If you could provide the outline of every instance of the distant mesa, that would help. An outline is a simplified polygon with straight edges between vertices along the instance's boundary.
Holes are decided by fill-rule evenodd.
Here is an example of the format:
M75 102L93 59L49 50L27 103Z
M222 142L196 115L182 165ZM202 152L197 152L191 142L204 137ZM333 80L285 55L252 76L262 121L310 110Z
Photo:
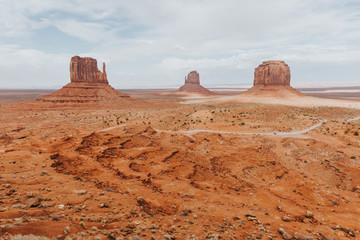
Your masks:
M241 94L241 96L250 97L263 97L280 98L284 98L301 97L305 95L290 86L290 69L288 65L283 61L277 61L273 60L271 61L265 61L256 68L254 74L254 83L253 87Z
M185 84L177 90L179 91L177 92L188 93L195 93L207 95L215 94L212 92L200 85L200 80L199 73L196 71L191 71L185 78Z
M98 70L97 64L97 60L89 57L83 57L75 56L71 58L70 67L70 78L71 82L59 90L51 94L45 96L38 100L42 102L57 103L79 103L102 104L108 105L119 104L123 104L124 102L133 100L127 95L116 90L109 85L106 74L105 63L103 63L103 71Z

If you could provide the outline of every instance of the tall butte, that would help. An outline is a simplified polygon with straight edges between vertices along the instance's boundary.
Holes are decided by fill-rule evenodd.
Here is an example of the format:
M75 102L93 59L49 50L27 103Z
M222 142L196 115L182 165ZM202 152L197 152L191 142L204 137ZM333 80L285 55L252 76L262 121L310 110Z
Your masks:
M70 80L72 81L59 90L51 94L45 96L37 101L52 103L65 103L74 104L81 103L108 105L124 104L125 103L132 100L129 96L116 90L109 85L106 74L105 63L103 63L103 71L98 70L97 64L97 60L89 57L83 57L75 56L71 58L70 67Z
M254 74L254 82L253 87L241 94L241 96L249 97L253 96L258 97L285 98L300 97L305 95L290 86L290 79L291 75L289 66L283 61L277 61L273 60L271 61L265 61L256 68Z
M198 72L196 71L191 71L185 78L185 84L177 90L179 91L177 92L186 93L191 93L207 95L214 94L213 92L212 92L200 85L200 77Z
M103 72L99 71L97 65L97 60L92 58L86 57L82 58L78 56L75 56L71 58L70 67L70 76L71 82L76 82L97 83L104 83L108 84L108 83L105 66L105 62L103 62Z

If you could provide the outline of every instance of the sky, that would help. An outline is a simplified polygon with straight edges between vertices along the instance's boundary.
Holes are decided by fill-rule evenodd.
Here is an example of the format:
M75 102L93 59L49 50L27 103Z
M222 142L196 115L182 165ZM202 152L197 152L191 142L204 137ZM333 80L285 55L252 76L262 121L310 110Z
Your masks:
M331 84L339 86L360 85L360 1L356 0L182 0L15 0L0 0L0 88L58 88L70 82L69 67L71 56L92 57L98 60L99 70L105 60L109 83L115 88L182 86L186 74L195 69L200 73L200 83L205 86L233 86L252 85L255 68L265 60L284 60L291 68L291 82L294 86Z

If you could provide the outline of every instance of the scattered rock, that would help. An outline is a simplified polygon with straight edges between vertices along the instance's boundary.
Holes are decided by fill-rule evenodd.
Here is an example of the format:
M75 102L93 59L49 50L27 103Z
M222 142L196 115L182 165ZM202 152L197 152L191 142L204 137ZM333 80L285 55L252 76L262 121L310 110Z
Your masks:
M353 237L355 237L355 232L351 230L341 227L340 226L340 230L341 230Z
M163 235L163 238L166 240L172 240L177 239L171 235Z
M78 190L74 192L78 195L84 195L88 192L86 190L82 189L83 190Z
M67 226L64 231L65 235L68 235L70 232L70 228L71 227Z
M281 235L283 238L283 239L288 240L292 239L292 237L290 233L289 233L285 230L283 228L279 228L278 231Z
M36 197L35 196L33 192L32 192L27 192L26 194L28 198Z
M282 218L282 220L286 222L290 222L291 220L290 216L287 215L283 215Z
M29 198L29 199L25 201L25 205L30 208L39 206L42 200L43 199L36 197L32 197L34 198Z
M191 214L191 210L185 210L179 215L182 216L188 216L189 214L190 212Z
M306 236L300 233L296 232L294 234L294 238L297 240L313 240L313 237L311 236Z
M5 193L7 194L5 195L10 196L12 195L17 192L16 191L15 189L11 189Z
M109 205L106 203L101 203L97 206L99 206L99 208L109 208Z
M314 215L311 211L307 210L306 213L306 215L304 215L308 218L314 218Z
M245 215L247 217L248 221L257 221L257 219L255 215L249 213Z

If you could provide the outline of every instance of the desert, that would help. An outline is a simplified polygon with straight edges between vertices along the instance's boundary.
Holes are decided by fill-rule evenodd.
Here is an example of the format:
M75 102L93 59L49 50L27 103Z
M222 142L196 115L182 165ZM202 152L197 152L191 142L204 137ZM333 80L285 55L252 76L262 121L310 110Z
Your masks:
M360 240L360 2L352 0L311 1L307 0L245 1L232 0L216 1L186 1L182 0L160 1L87 1L83 0L39 1L1 1L0 21L0 240L311 240Z
M155 91L121 93L111 88L107 94L94 94L94 88L88 84L97 84L96 88L110 89L108 83L91 83L86 80L79 86L44 95L34 91L38 99L18 102L19 97L6 98L6 93L1 96L8 101L1 108L0 164L1 223L0 232L3 239L16 239L16 236L59 239L344 239L356 237L359 233L360 166L359 162L360 100L353 100L348 107L340 106L345 100L317 98L323 105L305 106L299 99L308 97L289 86L290 82L283 85L262 86L270 95L263 95L266 102L224 101L228 98L238 99L253 93L251 89L239 95L229 92L195 101L186 97L162 95ZM285 104L294 94L298 99L297 104ZM291 92L291 96L278 97L279 92ZM255 92L252 97L260 99L261 93ZM276 99L276 103L269 102L270 98ZM83 96L80 100L75 95Z

